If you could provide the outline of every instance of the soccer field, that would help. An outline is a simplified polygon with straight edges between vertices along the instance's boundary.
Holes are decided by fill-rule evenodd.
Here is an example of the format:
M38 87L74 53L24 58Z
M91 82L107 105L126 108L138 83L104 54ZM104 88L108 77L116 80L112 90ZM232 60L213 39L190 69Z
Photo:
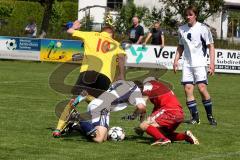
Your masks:
M211 160L240 160L240 115L239 117L240 92L239 75L227 74L217 74L209 79L209 89L214 105L214 114L218 123L218 127L213 127L208 124L204 108L201 103L200 95L196 93L198 102L198 107L200 111L201 125L192 125L182 124L177 131L191 130L199 138L200 146L191 145L185 142L173 143L168 146L149 146L151 138L145 134L142 138L135 135L133 129L138 123L137 121L123 121L120 117L132 111L134 107L130 107L122 112L112 113L110 123L111 126L121 126L126 132L126 139L121 142L108 142L101 144L96 144L87 140L78 133L74 133L63 138L56 139L52 137L51 133L57 122L57 118L55 114L55 107L57 103L68 98L69 95L59 94L49 87L48 81L50 74L60 65L55 63L45 63L18 61L0 61L0 140L0 159L53 159L57 160L68 159L98 159L121 160L125 159L148 160ZM189 113L185 104L185 100L182 86L180 84L180 72L176 75L169 71L160 78L171 83L174 87L174 91L183 105L187 118L189 117ZM65 80L65 84L73 84L76 80L79 70L75 69ZM86 109L86 104L84 103L80 106L82 111ZM148 111L151 111L152 105L148 104ZM135 75L140 73L131 73ZM126 76L130 77L130 74Z

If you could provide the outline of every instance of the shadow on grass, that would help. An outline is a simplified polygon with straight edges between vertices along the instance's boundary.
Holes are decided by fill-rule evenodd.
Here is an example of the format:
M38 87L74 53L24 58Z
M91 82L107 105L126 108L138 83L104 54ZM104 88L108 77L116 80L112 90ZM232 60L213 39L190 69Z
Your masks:
M87 142L92 140L88 139L87 138L84 134L77 130L73 130L67 133L62 134L60 138L61 139L65 141L83 141ZM45 129L52 131L51 132L55 130L55 128L51 127L49 127Z
M65 141L76 141L87 142L91 142L92 144L92 140L87 137L82 133L80 131L74 130L69 133L65 134L62 135L60 139L64 140ZM129 142L135 141L136 143L149 144L153 143L154 141L155 140L150 137L134 135L129 135L125 137L124 141ZM54 131L54 128L53 127L49 127L45 129L47 129L53 131Z
M130 135L128 136L123 140L126 141L136 141L138 143L149 144L154 141L153 140L153 139L149 137L144 136Z

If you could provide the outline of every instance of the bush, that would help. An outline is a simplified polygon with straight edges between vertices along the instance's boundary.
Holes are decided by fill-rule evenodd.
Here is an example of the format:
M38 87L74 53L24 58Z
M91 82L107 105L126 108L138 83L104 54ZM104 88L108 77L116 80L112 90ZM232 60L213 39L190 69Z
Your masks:
M5 6L9 8L13 6L13 9L10 17L4 17L3 21L4 20L8 22L8 24L1 27L0 34L2 36L21 36L21 37L25 36L24 31L25 26L28 24L28 20L31 16L35 19L37 26L38 30L38 34L40 34L41 23L42 21L44 9L41 5L41 4L37 2L21 1L12 1L8 2L4 1L0 1L0 7ZM47 35L48 38L72 38L66 34L67 33L62 30L62 24L63 24L69 21L73 21L77 19L78 4L79 3L66 1L67 2L58 2L56 6L55 5L55 9L63 7L62 8L63 12L60 14L55 10L56 11L55 18L54 16L51 22L50 21L49 31Z
M25 36L24 31L24 29L28 23L28 18L29 20L30 16L34 15L34 18L37 24L38 28L38 30L41 25L41 22L43 14L43 9L40 3L32 2L27 2L21 1L11 2L0 1L0 6L2 6L4 5L9 7L13 6L13 11L10 17L6 18L8 22L8 24L3 26L0 31L0 35L5 36Z
M15 5L11 2L4 2L6 3L1 3L0 8L0 16L1 20L3 18L11 17L12 16L13 8L14 8L13 5Z
M56 17L51 19L54 19L54 21L51 21L48 34L47 32L47 37L50 38L67 39L71 39L71 36L68 35L62 26L67 22L71 21L75 21L77 19L78 15L78 3L68 2L60 2L62 3L57 2L57 4L54 4L54 9L55 11L58 9L62 11L60 12L53 12L56 14L52 14ZM59 14L60 13L62 14Z

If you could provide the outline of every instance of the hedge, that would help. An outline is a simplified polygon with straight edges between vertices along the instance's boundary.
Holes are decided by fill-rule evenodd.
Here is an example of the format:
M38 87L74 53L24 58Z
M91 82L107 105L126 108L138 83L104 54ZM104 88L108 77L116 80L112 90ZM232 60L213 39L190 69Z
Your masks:
M24 31L25 26L28 24L28 18L33 17L36 21L38 29L38 34L40 34L40 31L42 20L44 9L41 5L41 4L37 2L19 1L0 1L0 6L13 6L13 12L11 17L0 17L2 19L6 20L7 24L2 26L0 29L0 35L3 36L25 36ZM68 21L72 21L77 19L78 3L72 2L67 2L61 2L61 5L62 3L64 9L63 16L60 20L60 24L59 22L58 25L51 24L49 27L49 32L47 35L48 38L63 38L68 37L65 32L62 31L62 29L61 25L66 22ZM53 34L52 31L56 31Z

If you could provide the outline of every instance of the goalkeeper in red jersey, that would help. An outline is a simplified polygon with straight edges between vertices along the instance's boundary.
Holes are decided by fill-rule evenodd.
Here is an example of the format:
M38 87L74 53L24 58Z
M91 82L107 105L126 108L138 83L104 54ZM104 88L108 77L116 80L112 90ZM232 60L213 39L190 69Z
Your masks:
M191 131L187 131L180 133L175 132L176 128L182 123L184 119L184 115L182 107L176 96L175 96L173 92L168 86L152 77L149 77L143 81L143 95L147 96L151 102L154 106L152 113L147 119L147 120L142 122L139 127L134 130L138 133L144 131L155 139L155 142L151 145L164 145L170 143L174 141L182 141L184 140L192 144L199 144L197 138L193 135Z

